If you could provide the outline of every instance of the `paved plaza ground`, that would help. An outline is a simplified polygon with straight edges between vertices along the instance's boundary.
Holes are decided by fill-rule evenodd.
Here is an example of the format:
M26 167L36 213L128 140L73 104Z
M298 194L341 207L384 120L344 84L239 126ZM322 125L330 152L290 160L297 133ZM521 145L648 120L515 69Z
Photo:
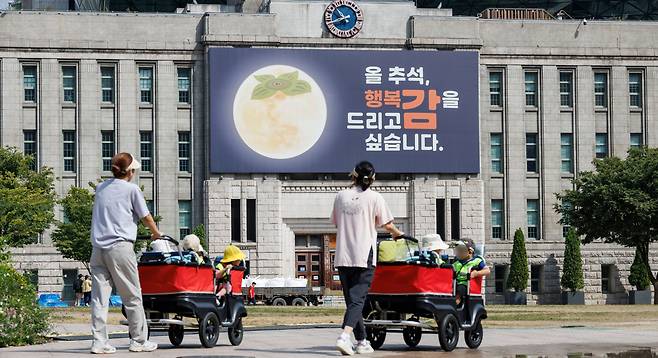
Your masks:
M648 358L658 357L658 332L652 329L573 327L571 328L490 328L485 330L484 342L479 350L468 350L461 339L458 349L451 353L440 352L437 335L428 334L423 337L418 349L408 350L400 334L389 334L383 348L370 356L375 357L526 357L589 357ZM221 335L219 344L211 349L202 348L198 339L198 335L191 332L187 334L181 347L175 348L170 345L166 336L158 335L152 338L159 343L161 348L153 353L134 354L127 351L128 338L111 339L119 350L114 356L145 357L284 357L324 357L339 356L332 347L339 330L335 328L298 328L296 329L258 330L247 331L242 345L235 347L229 345L225 334ZM0 349L0 358L19 357L31 358L46 357L69 357L89 355L90 341L86 339L70 341L55 341L41 345Z

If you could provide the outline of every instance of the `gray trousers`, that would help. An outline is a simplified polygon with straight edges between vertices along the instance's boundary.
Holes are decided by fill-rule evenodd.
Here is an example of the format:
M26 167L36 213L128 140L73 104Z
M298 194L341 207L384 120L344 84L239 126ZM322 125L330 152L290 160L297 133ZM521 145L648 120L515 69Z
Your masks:
M108 341L107 321L109 302L113 283L124 305L129 325L129 331L133 340L139 343L144 343L147 339L147 324L142 302L141 289L138 275L136 258L133 248L133 243L127 241L118 243L107 249L93 248L90 264L92 279L91 311L92 317L92 332L94 345L103 345Z

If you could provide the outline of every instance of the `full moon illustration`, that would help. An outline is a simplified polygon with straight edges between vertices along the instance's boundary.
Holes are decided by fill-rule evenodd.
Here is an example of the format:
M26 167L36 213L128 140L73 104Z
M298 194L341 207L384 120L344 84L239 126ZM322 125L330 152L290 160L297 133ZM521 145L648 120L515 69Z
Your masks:
M233 119L239 135L246 145L259 154L272 159L289 159L305 153L318 141L325 127L327 116L327 106L323 92L313 78L298 68L286 65L270 65L256 70L243 80L235 96L233 106Z

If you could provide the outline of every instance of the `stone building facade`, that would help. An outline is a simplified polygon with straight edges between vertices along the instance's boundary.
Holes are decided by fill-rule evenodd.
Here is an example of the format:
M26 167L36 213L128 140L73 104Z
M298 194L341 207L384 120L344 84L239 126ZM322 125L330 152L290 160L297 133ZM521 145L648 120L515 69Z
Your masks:
M658 23L557 20L498 20L451 16L450 9L418 9L410 2L361 2L365 18L362 32L353 39L333 38L321 24L325 2L273 1L268 14L205 13L161 14L6 12L0 25L0 92L0 144L33 151L39 164L55 168L58 193L110 175L102 161L117 150L138 153L142 161L150 160L151 170L141 172L138 179L153 210L163 217L162 229L180 236L201 222L206 225L210 252L217 253L232 241L247 251L251 273L263 276L304 276L317 285L337 289L337 281L331 266L335 232L328 219L335 192L347 185L346 173L272 174L213 174L209 172L208 131L207 49L214 47L246 47L383 49L407 51L477 51L480 59L480 174L383 174L374 188L382 192L403 229L415 235L439 231L448 240L469 236L482 244L494 274L487 281L487 299L501 303L514 229L524 229L532 273L528 291L531 303L559 303L559 278L563 252L563 229L554 210L555 193L571 187L570 181L579 171L592 169L592 160L598 156L623 156L631 145L658 146L658 113L654 108L658 94L658 41L652 34L658 32ZM587 303L626 303L628 269L633 258L633 250L597 243L584 246ZM14 251L16 267L36 273L40 292L62 292L80 265L59 257L46 232L38 243Z

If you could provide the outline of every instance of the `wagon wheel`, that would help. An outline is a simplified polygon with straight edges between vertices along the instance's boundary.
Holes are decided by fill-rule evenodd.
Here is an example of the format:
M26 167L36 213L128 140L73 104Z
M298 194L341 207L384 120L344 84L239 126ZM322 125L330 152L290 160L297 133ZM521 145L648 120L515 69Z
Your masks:
M175 347L180 346L183 340L184 336L184 326L175 324L170 324L168 328L168 333L169 339L172 345L177 346Z
M237 346L240 345L243 339L244 330L241 317L239 317L236 321L233 326L228 329L228 335L229 341L233 346Z
M366 326L366 338L370 343L373 349L379 349L383 346L386 336L386 328Z
M481 320L478 321L474 328L465 332L465 341L468 347L472 349L478 348L482 342L483 338L483 330Z
M411 348L416 347L420 342L422 335L422 327L408 326L403 329L403 337L406 344ZM418 322L419 320L414 317L409 320Z
M218 316L213 312L209 312L205 314L202 320L199 321L199 334L200 340L203 346L207 348L215 347L219 336L220 326L220 322Z
M459 330L460 330L458 321L454 314L446 314L441 320L439 324L439 339L442 350L449 352L455 349L458 343L459 339Z

